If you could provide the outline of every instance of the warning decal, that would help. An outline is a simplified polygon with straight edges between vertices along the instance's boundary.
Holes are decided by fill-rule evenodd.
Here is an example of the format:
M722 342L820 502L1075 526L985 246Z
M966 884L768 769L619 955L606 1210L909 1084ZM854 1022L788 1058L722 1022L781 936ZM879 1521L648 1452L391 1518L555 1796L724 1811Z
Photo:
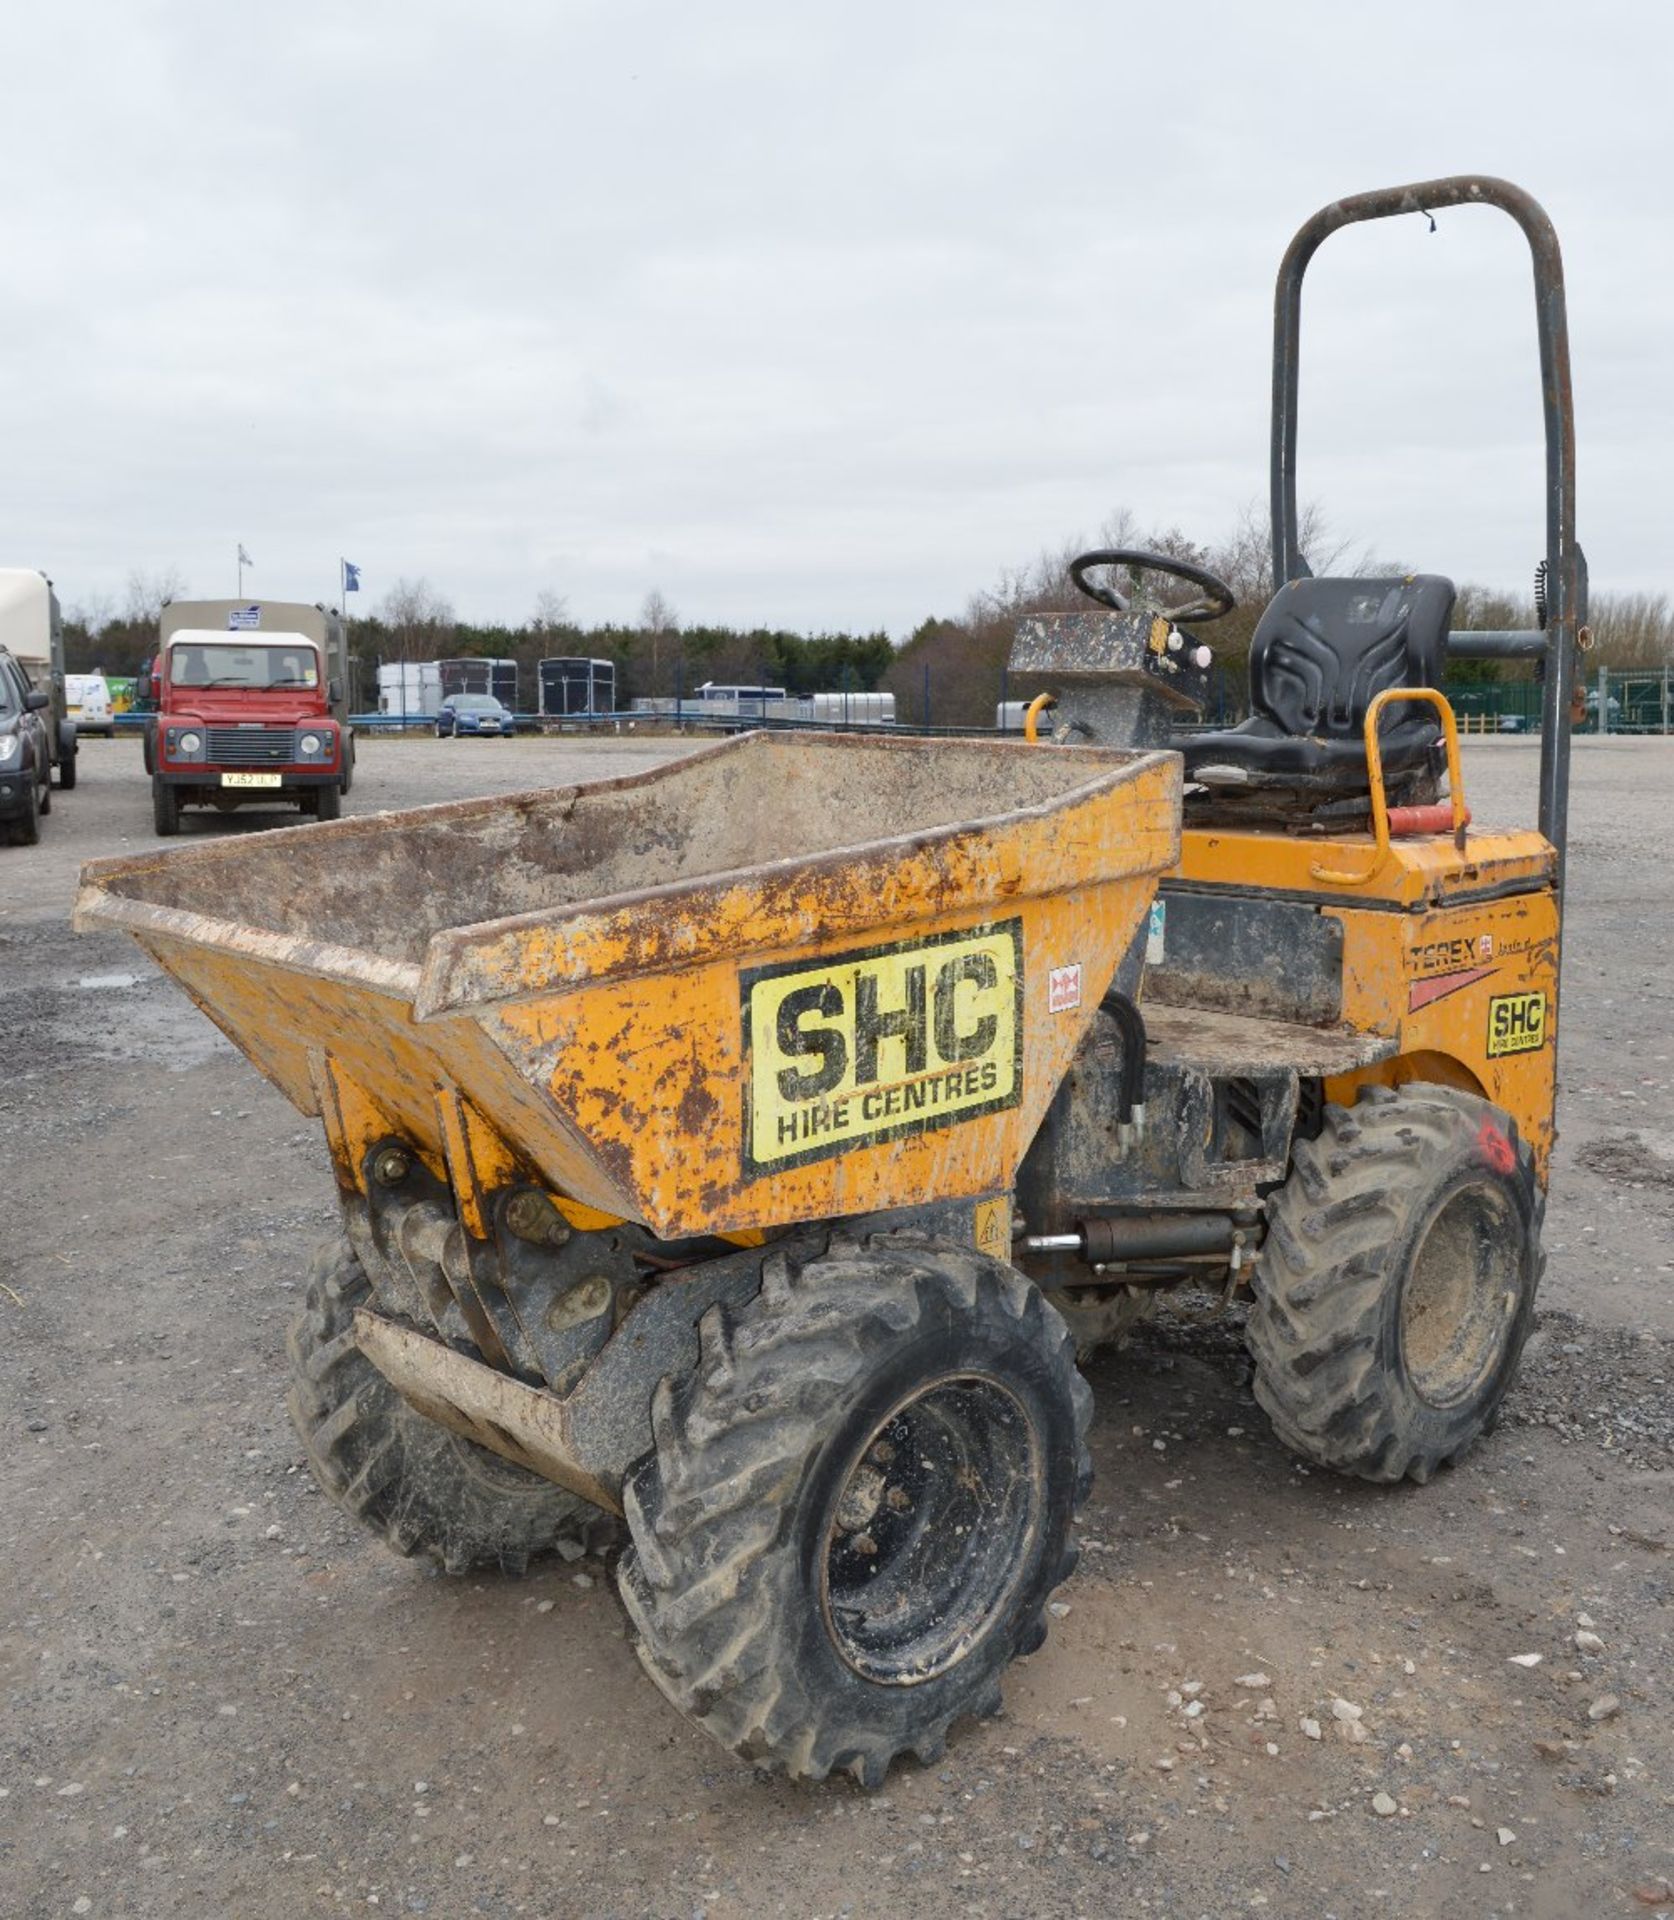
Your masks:
M1546 1042L1547 999L1543 990L1495 996L1489 1002L1487 1049L1488 1057L1499 1057L1539 1050Z
M745 1174L757 1175L891 1139L937 1129L1017 1105L1021 1096L1023 971L1021 921L1015 918L931 938L748 971L740 977L746 1065Z
M973 1239L978 1249L994 1258L1009 1260L1011 1252L1011 1204L1009 1195L977 1202L973 1217Z

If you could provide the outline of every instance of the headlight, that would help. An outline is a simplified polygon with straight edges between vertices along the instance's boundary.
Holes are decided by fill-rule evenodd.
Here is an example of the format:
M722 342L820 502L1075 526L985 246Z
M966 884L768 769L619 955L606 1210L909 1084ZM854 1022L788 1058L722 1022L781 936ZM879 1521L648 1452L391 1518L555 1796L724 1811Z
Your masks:
M0 735L0 764L7 763L18 755L21 743L19 735L12 733Z
M310 732L302 734L298 743L300 754L307 757L317 756L322 750L322 742L319 734Z
M180 735L177 748L182 755L189 756L198 754L203 746L202 736L194 731L188 731Z

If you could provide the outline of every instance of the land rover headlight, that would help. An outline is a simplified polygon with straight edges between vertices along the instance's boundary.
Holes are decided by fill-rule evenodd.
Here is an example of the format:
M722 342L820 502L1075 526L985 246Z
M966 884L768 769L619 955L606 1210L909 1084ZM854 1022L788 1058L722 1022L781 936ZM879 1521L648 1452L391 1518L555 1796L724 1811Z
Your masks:
M298 744L300 754L305 757L316 757L322 752L323 741L318 733L308 732L301 735Z
M178 741L178 751L183 756L191 757L200 753L204 744L202 736L196 731L188 730L181 734Z
M16 733L0 734L0 765L7 764L18 755L20 748L20 736Z

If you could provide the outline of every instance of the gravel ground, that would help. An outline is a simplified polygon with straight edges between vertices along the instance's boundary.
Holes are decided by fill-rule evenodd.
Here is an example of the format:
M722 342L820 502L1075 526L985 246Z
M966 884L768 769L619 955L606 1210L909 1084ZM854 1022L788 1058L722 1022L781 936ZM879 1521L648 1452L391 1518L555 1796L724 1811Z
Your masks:
M300 1915L362 1909L440 1915L1212 1915L1674 1915L1674 1648L1674 1122L1668 1113L1674 877L1662 852L1674 791L1674 749L1657 742L1582 742L1576 756L1561 1116L1540 1327L1498 1433L1429 1488L1373 1489L1304 1470L1273 1442L1250 1396L1237 1328L1190 1299L1132 1348L1094 1363L1096 1487L1047 1647L1012 1672L1003 1717L958 1734L940 1765L898 1769L882 1794L758 1781L674 1716L637 1668L606 1567L557 1561L521 1581L449 1579L393 1557L315 1493L282 1410L283 1342L311 1243L334 1220L321 1139L121 937L72 937L66 919L81 859L154 844L136 744L90 742L36 849L0 851L0 1017L10 1041L0 1092L0 1541L0 1916ZM367 743L348 812L643 768L676 749L650 742ZM1472 748L1466 774L1478 819L1512 820L1533 800L1533 751L1497 741ZM266 830L251 816L188 826L188 833Z

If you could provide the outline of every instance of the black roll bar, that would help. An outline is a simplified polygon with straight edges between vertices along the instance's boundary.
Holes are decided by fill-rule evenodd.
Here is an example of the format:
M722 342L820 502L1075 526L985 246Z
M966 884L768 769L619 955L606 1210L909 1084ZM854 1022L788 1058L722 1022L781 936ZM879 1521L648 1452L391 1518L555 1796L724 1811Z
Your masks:
M1324 239L1345 225L1402 214L1428 214L1445 207L1478 204L1498 207L1519 223L1532 254L1545 431L1547 614L1544 630L1450 634L1450 651L1464 658L1545 658L1539 789L1539 829L1556 850L1558 888L1563 884L1570 769L1570 706L1579 638L1587 616L1585 563L1576 539L1573 400L1561 252L1552 222L1527 192L1502 179L1471 174L1353 195L1324 207L1298 230L1282 260L1276 285L1271 462L1271 520L1275 585L1281 585L1310 572L1299 547L1296 476L1301 289L1306 267Z

